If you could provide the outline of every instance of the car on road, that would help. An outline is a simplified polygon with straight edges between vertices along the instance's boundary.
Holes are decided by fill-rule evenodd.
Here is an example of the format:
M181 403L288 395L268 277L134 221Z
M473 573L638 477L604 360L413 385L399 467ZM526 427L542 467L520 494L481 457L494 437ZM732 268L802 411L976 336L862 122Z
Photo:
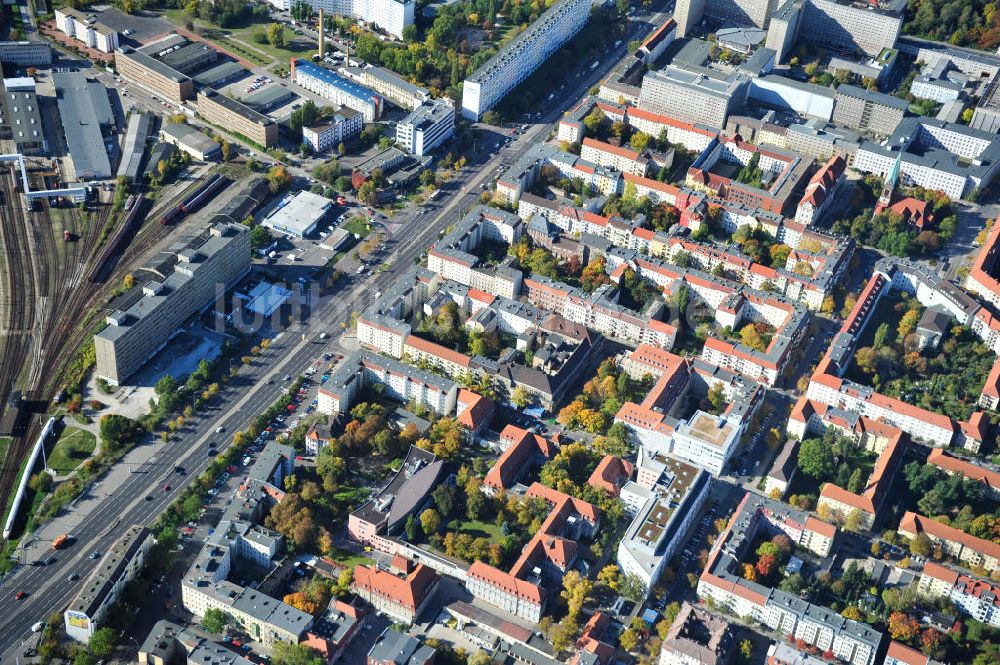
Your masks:
M151 501L153 500L153 496L151 495L147 495L145 498L146 501Z
M101 552L97 551L93 551L89 556L89 559L94 560L98 559L101 555Z
M163 487L163 491L165 492L169 492L171 488L170 485L164 485Z
M78 580L79 578L79 574L74 572L69 575L67 579L68 582L72 582Z
M16 592L18 593L15 596L15 600L19 601L23 599L28 596L27 592L23 591Z
M216 428L216 433L222 433L225 431L225 427L224 426L220 426Z

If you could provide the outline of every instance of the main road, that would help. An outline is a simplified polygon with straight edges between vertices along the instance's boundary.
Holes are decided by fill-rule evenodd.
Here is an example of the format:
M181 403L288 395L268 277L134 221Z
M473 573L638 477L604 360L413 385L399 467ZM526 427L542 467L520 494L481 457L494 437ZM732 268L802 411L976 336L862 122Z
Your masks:
M83 582L68 580L73 573L85 581L97 563L87 557L91 551L105 551L130 524L151 524L195 477L208 467L207 442L220 437L215 430L221 426L227 433L219 448L230 446L231 433L245 429L254 418L280 397L285 385L266 382L274 374L300 375L328 348L314 341L325 331L334 339L350 322L351 315L369 306L375 292L385 291L399 275L413 265L444 228L478 201L482 184L491 185L496 168L502 163L512 164L538 142L547 139L552 125L565 109L579 101L624 52L621 47L603 55L600 66L577 79L577 84L558 95L539 121L484 163L470 165L449 183L449 195L440 206L419 214L412 208L389 221L395 229L381 250L389 269L363 279L343 278L339 291L322 299L303 323L293 325L225 388L212 408L190 420L184 435L164 444L157 444L148 472L130 474L117 490L103 498L98 508L81 517L72 534L75 540L70 548L60 551L53 562L44 567L20 566L0 582L0 606L6 608L0 619L0 663L15 663L31 633L30 625L66 607ZM169 491L162 491L163 479L177 464L186 468L188 476L172 476ZM648 17L653 26L667 17L661 13ZM29 595L20 601L13 600L19 590ZM100 492L99 484L91 492Z

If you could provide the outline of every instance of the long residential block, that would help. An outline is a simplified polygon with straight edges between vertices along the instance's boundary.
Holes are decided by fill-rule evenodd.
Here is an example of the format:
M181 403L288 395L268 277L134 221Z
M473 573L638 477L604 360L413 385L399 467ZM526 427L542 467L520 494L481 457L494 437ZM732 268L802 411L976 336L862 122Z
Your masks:
M219 93L212 89L208 88L198 92L198 113L213 124L225 130L237 133L266 148L270 148L278 144L278 124L268 117L239 102Z
M473 121L478 121L484 113L495 106L509 93L543 64L547 58L583 28L590 16L593 0L559 0L536 21L506 45L468 78L463 83L462 116Z

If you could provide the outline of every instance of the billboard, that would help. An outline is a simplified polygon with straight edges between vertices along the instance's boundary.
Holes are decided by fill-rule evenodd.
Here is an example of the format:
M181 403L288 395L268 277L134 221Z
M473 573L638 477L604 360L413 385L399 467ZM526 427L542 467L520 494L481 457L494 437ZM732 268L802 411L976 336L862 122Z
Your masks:
M89 632L90 628L90 620L88 616L82 613L70 611L65 612L67 625L73 627L81 629Z

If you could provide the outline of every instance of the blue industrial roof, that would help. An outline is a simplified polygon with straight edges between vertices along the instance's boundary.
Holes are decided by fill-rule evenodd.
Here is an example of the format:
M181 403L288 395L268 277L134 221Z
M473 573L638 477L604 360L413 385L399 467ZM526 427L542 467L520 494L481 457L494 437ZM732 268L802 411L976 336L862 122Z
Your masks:
M378 94L372 90L355 82L345 78L326 68L299 58L295 63L295 69L336 87L342 91L362 99L371 98L379 98Z

